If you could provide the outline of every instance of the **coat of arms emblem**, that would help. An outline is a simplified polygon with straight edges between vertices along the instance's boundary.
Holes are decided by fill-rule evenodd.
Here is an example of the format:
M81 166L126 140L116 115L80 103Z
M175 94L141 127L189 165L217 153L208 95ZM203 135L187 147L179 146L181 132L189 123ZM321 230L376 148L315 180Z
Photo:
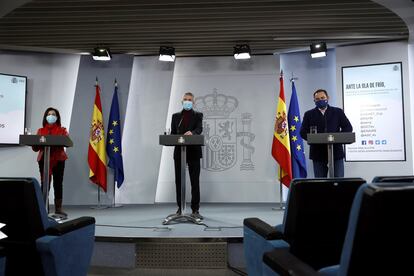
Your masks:
M254 149L251 143L254 139L254 134L250 132L251 114L247 113L242 113L242 123L243 131L238 131L237 125L238 121L236 117L231 117L232 112L237 109L238 105L237 98L218 93L216 88L212 93L195 99L195 108L204 114L203 127L203 133L205 137L205 147L203 147L203 152L202 167L207 170L212 171L223 171L231 168L237 163L238 137L243 150L243 160L240 166L240 170L253 170L254 166L251 159Z

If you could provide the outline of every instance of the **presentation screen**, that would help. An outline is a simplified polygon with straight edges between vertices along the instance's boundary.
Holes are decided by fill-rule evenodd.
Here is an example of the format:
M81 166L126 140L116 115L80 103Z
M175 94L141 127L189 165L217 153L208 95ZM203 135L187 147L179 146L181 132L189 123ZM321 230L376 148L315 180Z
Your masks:
M11 145L15 144L19 144L19 135L24 133L25 122L26 92L27 78L28 77L4 74L0 73L0 144L7 144Z
M346 67L342 67L342 77L344 110L352 125L355 133L356 139L355 143L346 146L346 161L405 161L405 144L404 121L402 77L402 62L391 63Z

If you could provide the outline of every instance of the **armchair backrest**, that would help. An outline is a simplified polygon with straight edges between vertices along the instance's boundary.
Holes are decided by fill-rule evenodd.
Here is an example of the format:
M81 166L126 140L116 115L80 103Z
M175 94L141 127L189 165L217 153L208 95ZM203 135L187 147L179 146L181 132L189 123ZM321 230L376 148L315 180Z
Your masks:
M0 178L0 221L6 224L2 231L8 236L7 240L18 240L33 241L45 234L45 230L49 224L44 202L43 202L40 190L40 186L36 179L32 178Z
M390 182L399 183L403 182L414 183L414 176L412 175L408 175L404 176L378 176L374 177L372 181L373 183L386 182Z
M412 249L414 246L414 227L412 221L414 214L414 184L410 183L375 183L363 185L357 193L352 209L340 264L340 275L414 275L413 258Z
M361 178L325 178L323 179L296 179L291 182L283 226L284 239L290 244L290 252L300 259L316 269L331 265L338 264L340 259L343 244L348 223L349 215L354 197L359 187L367 181Z
M43 270L40 258L36 250L36 239L45 235L45 231L51 224L48 219L45 206L40 191L40 186L36 179L32 178L0 178L0 221L6 224L1 230L9 237L0 240L0 246L4 247L6 251L6 275L16 275L22 273L30 267L31 275L43 275Z

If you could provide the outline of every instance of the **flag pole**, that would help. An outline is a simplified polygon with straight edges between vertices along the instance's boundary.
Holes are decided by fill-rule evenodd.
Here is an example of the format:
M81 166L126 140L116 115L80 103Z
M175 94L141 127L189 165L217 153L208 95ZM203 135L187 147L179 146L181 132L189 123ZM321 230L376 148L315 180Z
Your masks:
M116 204L116 188L118 183L117 179L118 179L117 175L117 171L118 170L114 169L114 174L113 195L112 206L111 204L110 208L117 208L122 207L124 206L120 204ZM118 85L117 80L115 77L114 82L114 86L117 87ZM112 111L112 104L111 106L111 113Z
M99 210L104 209L110 208L108 207L110 206L105 206L101 205L101 199L100 192L101 188L98 184L97 186L98 192L98 202L96 206L92 206L91 209Z
M115 194L117 183L117 182L118 181L114 180L113 191L113 202L111 208L117 208L122 207L124 206L120 204L116 204L116 199ZM115 180L116 178L114 177Z
M97 185L98 193L98 201L97 206L92 206L91 209L97 209L95 210L105 209L109 207L107 206L102 206L101 204L100 193L100 189L101 189L100 185ZM96 75L95 83L95 87L99 86L98 85L98 78Z
M281 178L279 178L279 180L280 186L279 184L280 190L280 204L279 208L282 210L284 210L285 209L283 199L283 184L281 180ZM282 175L282 171L279 165L279 175Z
M279 208L272 208L272 210L277 210L275 211L283 210L285 209L283 201L283 186L282 186L283 184L280 177L282 173L281 167L279 166L278 172L279 180L280 196L280 203Z

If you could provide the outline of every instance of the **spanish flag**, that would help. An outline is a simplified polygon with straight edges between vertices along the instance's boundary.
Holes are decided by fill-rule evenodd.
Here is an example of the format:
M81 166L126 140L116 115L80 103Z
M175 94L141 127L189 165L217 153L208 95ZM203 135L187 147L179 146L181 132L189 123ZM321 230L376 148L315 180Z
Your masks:
M287 112L285 100L283 80L283 73L281 73L280 78L280 92L278 101L277 112L274 129L274 133L272 147L272 155L279 165L280 166L279 175L279 180L287 187L289 187L292 177L291 157L290 148L289 131L287 117Z
M106 145L105 143L103 118L101 102L100 97L100 88L97 82L96 84L96 90L95 101L93 109L91 125L90 134L89 146L88 151L89 177L91 181L99 186L106 192L107 190L107 178L106 163L107 165L106 156Z

